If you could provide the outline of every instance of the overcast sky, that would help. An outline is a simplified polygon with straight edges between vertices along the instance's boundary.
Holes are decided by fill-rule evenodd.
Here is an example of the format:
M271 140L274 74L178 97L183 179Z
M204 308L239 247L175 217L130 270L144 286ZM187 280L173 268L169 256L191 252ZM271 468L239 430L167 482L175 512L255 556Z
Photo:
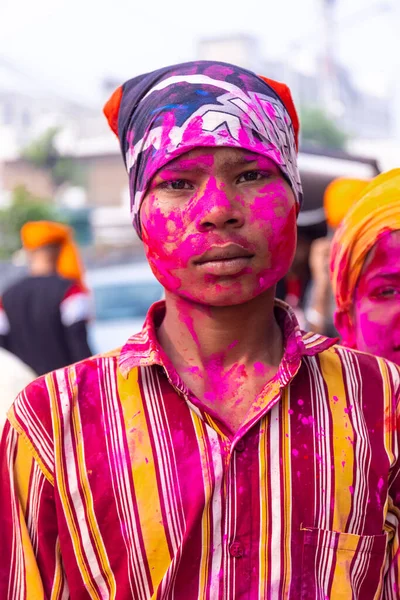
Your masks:
M300 40L296 53L312 54L320 41L319 10L320 0L202 0L198 3L179 0L0 0L0 56L28 69L36 76L50 82L54 89L86 98L93 98L102 76L111 75L122 81L136 74L169 64L196 58L196 42L199 38L242 32L259 37L265 57L282 57L291 61L293 41ZM394 74L399 72L398 32L400 28L400 0L337 0L338 30L336 49L339 57L353 72L363 87L369 89L389 88L395 84ZM391 13L368 8L384 4L391 5L393 9Z

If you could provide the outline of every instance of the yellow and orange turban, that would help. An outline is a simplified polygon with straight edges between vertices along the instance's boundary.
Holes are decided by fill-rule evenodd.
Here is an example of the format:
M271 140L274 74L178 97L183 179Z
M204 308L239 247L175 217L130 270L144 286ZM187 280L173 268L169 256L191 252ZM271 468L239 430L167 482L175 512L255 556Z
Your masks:
M73 239L73 233L71 228L65 225L59 223L48 221L32 221L25 224L20 230L22 244L25 250L30 251L52 244L59 244L61 248L57 264L57 271L61 277L74 280L83 285L83 269L78 249Z
M347 213L334 236L331 249L330 275L337 307L337 313L348 313L352 305L354 292L366 258L369 252L384 232L400 230L400 169L395 169L375 177L363 190L360 196Z
M354 203L360 196L369 183L369 180L349 178L336 178L327 187L325 191L323 200L325 213L327 222L331 228L336 229L340 224L345 215Z

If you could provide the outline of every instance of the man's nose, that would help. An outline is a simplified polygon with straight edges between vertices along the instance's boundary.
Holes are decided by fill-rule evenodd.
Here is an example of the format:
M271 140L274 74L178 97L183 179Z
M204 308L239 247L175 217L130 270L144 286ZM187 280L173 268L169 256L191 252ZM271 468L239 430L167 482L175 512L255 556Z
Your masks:
M240 204L237 199L235 201L234 193L229 192L226 185L222 183L218 185L214 182L210 182L199 200L199 211L197 219L197 230L202 231L229 228L239 228L243 226L244 222L244 215Z

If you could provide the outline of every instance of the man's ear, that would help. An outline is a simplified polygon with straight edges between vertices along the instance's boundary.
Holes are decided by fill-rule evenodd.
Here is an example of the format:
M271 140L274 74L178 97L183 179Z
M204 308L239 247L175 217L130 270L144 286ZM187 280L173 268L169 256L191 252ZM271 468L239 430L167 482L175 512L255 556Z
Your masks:
M342 344L347 347L354 349L356 348L356 343L355 330L349 312L336 311L334 315L334 324L342 339Z

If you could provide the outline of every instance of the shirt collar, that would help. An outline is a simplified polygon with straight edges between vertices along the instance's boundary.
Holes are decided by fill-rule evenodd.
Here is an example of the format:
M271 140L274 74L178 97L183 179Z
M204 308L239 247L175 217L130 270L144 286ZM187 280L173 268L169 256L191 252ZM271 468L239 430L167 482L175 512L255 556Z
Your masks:
M305 333L301 331L294 313L286 303L276 299L275 304L276 317L282 330L284 342L284 354L280 367L280 380L289 380L297 370L303 356L313 356L325 350L338 341L315 333ZM158 341L156 332L165 315L165 301L160 301L151 306L147 315L142 331L130 337L126 344L122 347L119 357L119 368L122 374L126 378L131 370L136 367L144 367L154 365L167 366L168 360Z

